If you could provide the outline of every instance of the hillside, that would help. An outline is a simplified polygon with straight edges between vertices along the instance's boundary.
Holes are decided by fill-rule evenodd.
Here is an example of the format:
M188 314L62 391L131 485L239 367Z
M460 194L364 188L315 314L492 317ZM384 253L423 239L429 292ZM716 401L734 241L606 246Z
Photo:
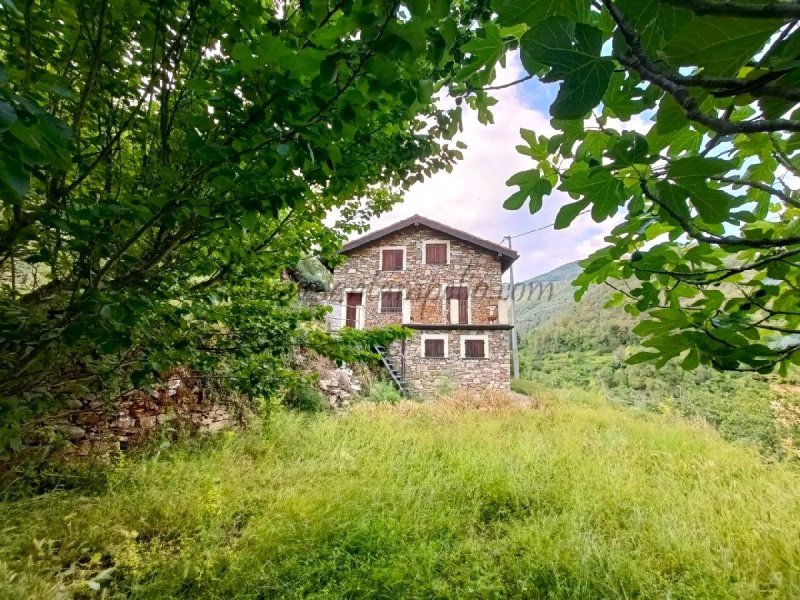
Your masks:
M516 318L518 334L521 340L528 331L544 322L551 317L562 312L569 306L575 304L573 297L574 289L570 282L581 272L577 261L560 266L551 271L516 284Z
M619 307L605 308L614 290L599 286L591 289L579 303L574 301L570 282L577 274L577 263L570 263L529 281L553 282L553 298L531 298L518 301L518 312L526 316L520 327L520 361L522 377L544 387L573 387L598 390L612 400L633 407L659 412L674 412L690 418L699 418L713 425L728 439L755 444L769 455L800 458L800 419L781 416L795 413L800 402L794 375L786 382L777 377L742 373L722 372L703 366L686 372L674 361L657 370L652 364L628 365L624 359L637 350L638 338L631 332L637 320Z
M0 545L0 598L64 598L554 598L788 598L800 595L795 563L800 550L800 475L787 464L764 464L754 453L722 441L714 432L663 416L634 414L610 406L594 393L542 395L533 409L496 397L482 398L480 409L464 397L425 403L404 402L396 406L366 404L337 418L277 412L267 427L158 451L111 467L95 467L95 486L0 502L3 541Z

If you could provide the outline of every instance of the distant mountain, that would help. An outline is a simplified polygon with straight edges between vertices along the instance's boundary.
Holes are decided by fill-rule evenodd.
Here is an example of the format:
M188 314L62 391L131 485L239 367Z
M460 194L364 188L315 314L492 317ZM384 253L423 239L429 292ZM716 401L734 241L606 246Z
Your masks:
M769 377L747 373L720 373L705 364L686 372L675 359L657 370L653 363L625 364L625 358L642 349L639 345L641 341L632 331L641 317L631 315L619 306L606 306L614 291L606 285L592 286L578 303L574 301L571 282L581 270L576 263L569 263L525 282L518 290L517 310L519 331L519 357L521 378L542 389L568 387L599 390L611 400L625 405L653 411L680 414L693 420L704 419L718 430L726 439L756 444L770 456L784 456L785 448L800 448L800 435L776 419L773 406L798 406L796 393L781 392L797 384L798 376L795 371L790 373L789 384L775 376Z
M519 338L523 340L529 331L559 314L568 312L576 304L573 297L575 289L570 283L582 272L577 261L565 264L545 273L516 284L516 321Z
M576 278L582 271L578 261L574 261L560 266L546 273L533 277L522 283L555 282L570 282Z

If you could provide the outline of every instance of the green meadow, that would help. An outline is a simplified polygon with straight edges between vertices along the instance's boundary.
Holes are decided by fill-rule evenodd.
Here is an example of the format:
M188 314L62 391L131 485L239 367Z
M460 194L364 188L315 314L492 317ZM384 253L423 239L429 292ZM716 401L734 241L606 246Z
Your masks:
M365 404L338 416L276 412L266 424L127 458L112 466L99 466L52 492L9 496L0 505L0 598L300 598L788 598L800 596L800 473L789 464L768 462L752 448L726 442L710 428L669 417L614 407L593 394L576 391L539 393L528 406L496 395L475 401L464 396L425 403Z

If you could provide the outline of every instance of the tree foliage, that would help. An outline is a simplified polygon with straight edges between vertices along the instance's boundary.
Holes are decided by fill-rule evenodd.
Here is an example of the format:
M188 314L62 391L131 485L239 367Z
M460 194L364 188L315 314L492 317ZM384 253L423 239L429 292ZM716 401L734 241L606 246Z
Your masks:
M0 2L0 201L0 422L9 423L68 394L142 386L169 365L180 363L212 373L250 394L266 394L279 373L280 359L296 340L300 324L317 315L296 305L292 285L281 277L282 271L312 254L332 259L343 238L396 201L401 190L459 158L459 147L450 141L460 128L460 108L439 109L434 94L449 86L467 55L460 49L474 37L471 24L488 9L470 1L451 7L449 0L394 1L106 0ZM332 210L340 217L332 228L322 224Z
M558 83L558 93L550 108L554 135L522 129L520 152L532 158L532 168L511 178L508 184L519 188L506 202L507 209L518 209L527 204L534 214L552 189L565 192L574 200L560 208L554 227L564 229L586 210L597 223L623 214L607 240L609 244L584 262L584 272L576 281L579 297L595 282L616 286L629 311L649 316L637 328L647 350L634 360L655 360L659 365L678 357L687 369L706 363L721 369L766 371L800 362L800 197L795 190L800 169L800 56L799 5L789 2L724 2L713 0L493 0L496 17L483 25L480 36L493 45L479 73L490 75L468 79L461 91L488 107L495 57L517 47L528 76Z

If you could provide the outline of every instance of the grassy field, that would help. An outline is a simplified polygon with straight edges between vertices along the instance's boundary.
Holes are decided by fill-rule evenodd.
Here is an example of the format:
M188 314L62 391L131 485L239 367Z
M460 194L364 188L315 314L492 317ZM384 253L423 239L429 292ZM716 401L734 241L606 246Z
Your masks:
M576 392L565 395L545 394L536 408L526 408L492 397L480 411L463 397L428 404L364 405L337 417L279 412L266 427L180 446L118 464L97 474L100 484L0 502L0 598L112 597L163 598L381 597L386 598L788 598L800 596L800 472L785 464L767 464L754 450L722 441L714 431L675 419L611 407L595 396Z

